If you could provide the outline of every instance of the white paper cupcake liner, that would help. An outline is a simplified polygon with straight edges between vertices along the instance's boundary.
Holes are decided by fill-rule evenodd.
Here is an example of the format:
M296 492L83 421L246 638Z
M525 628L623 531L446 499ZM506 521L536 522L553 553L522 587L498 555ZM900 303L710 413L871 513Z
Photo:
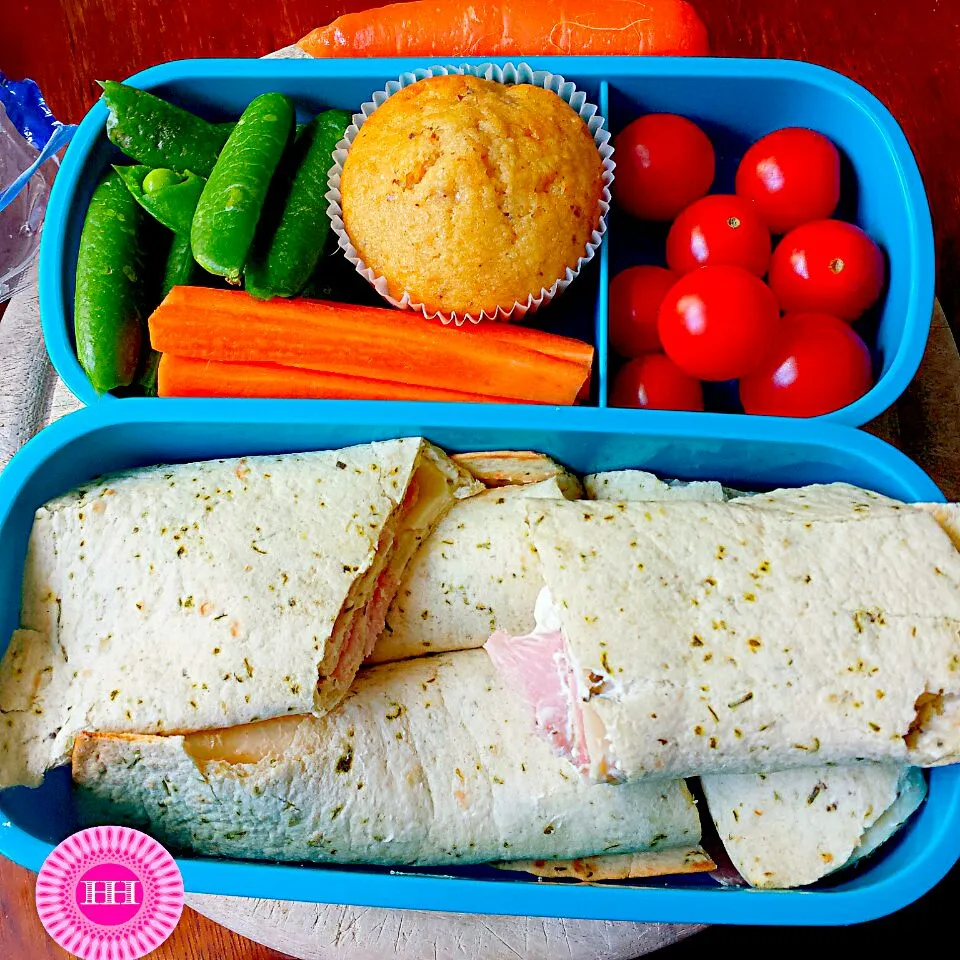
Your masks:
M459 326L466 322L477 323L484 319L505 321L521 319L550 301L572 283L584 266L594 258L606 232L611 200L611 187L614 177L613 147L605 119L599 114L597 106L588 102L585 93L561 76L544 71L535 71L527 63L499 65L494 64L451 66L435 66L405 73L372 96L353 117L333 155L334 163L328 177L328 214L346 258L386 301L399 308L418 311L427 319L439 318L445 324L452 322ZM471 75L506 84L528 83L552 91L571 106L586 123L602 159L602 192L599 204L600 219L575 267L570 268L548 288L542 288L538 294L531 293L524 302L518 301L508 308L498 307L492 313L485 310L478 314L432 311L426 305L412 301L406 292L400 299L390 296L386 279L365 264L348 237L343 223L340 187L343 164L359 129L370 115L391 96L403 88L426 78L448 74Z

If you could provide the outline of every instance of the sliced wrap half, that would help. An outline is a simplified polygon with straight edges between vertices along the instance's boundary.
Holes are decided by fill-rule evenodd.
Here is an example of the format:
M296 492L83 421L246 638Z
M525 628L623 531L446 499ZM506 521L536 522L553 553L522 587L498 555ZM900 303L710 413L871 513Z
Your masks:
M720 839L739 874L753 886L785 888L809 884L866 856L894 834L921 804L926 794L926 779L916 767L866 763L848 767L814 766L768 774L734 774L700 777L704 795ZM898 502L847 484L836 483L780 490L750 498L750 506L784 511L860 517L872 505ZM711 484L692 484L680 487L641 471L621 471L584 480L593 499L666 500L685 495L696 488L706 502L719 500ZM947 532L956 504L918 505L934 513ZM724 489L727 498L748 496Z
M174 732L225 726L281 715L326 712L344 696L363 658L370 652L409 558L455 499L475 492L480 485L441 451L421 439L402 439L325 452L253 457L144 469L101 479L53 500L37 512L30 540L23 585L21 622L0 665L0 709L6 728L0 744L0 786L38 783L46 769L67 761L74 736L81 731Z
M553 688L567 705L559 725L545 733L592 777L625 780L717 773L757 772L859 760L927 766L956 762L960 753L960 558L949 537L926 510L880 503L854 518L760 509L745 503L604 503L539 501L528 504L528 519L550 600L536 633L520 640L542 653L525 677L508 669L507 681L530 697L530 678L554 677Z
M83 820L88 823L124 823L137 826L173 848L226 857L376 864L465 864L504 859L562 858L697 846L701 829L694 801L682 781L621 786L589 783L530 732L527 714L504 690L486 654L477 650L387 664L363 670L340 707L319 718L286 718L215 733L184 736L82 736L73 753L73 774L80 791Z

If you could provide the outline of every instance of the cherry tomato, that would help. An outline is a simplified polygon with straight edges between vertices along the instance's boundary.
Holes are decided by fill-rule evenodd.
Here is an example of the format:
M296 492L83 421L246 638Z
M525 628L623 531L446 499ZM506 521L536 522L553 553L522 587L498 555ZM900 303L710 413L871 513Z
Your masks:
M849 321L854 321L879 299L884 280L884 263L882 253L874 242L860 229L854 225L835 220L819 220L798 227L783 238L774 251L769 272L769 282L784 311L810 311L827 313Z
M841 319L823 313L795 313L786 315L781 322L781 331L776 344L760 368L752 376L740 380L740 396L745 412L752 414L791 416L818 416L846 406L864 395L872 385L870 353L861 338Z
M774 340L779 322L779 310L776 297L760 279L740 266L707 266L686 274L668 293L659 311L658 329L665 352L685 373L702 380L719 381L739 378L749 374L761 364Z
M686 273L699 267L710 265L733 265L742 267L761 277L766 273L771 253L771 241L770 232L750 202L734 195L709 195L693 203L679 215L670 229L666 243L666 256L669 267L679 273Z
M758 212L773 233L782 234L806 222L831 217L835 211L840 197L840 161L837 149L826 137L814 131L802 128L785 128L767 135L751 146L742 159L736 174L736 194L755 203Z
M615 352L624 357L634 357L661 349L657 323L659 308L669 290L679 280L679 275L662 267L650 266L634 266L621 271L611 281L609 293L610 299L608 329L610 343Z
M622 367L615 379L611 393L610 402L613 407L699 411L704 409L702 388L700 382L684 373L665 354L651 353L631 360Z
M642 219L658 221L670 221L692 202L706 194L714 180L715 160L713 146L704 132L693 122L683 117L670 114L648 114L630 123L620 134L615 141L617 172L614 188L617 202L632 215Z

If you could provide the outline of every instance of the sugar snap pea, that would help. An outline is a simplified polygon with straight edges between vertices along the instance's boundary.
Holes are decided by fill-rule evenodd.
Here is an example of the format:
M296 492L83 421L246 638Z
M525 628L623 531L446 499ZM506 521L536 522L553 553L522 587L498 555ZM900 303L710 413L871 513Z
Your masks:
M148 92L114 81L102 82L104 100L109 112L107 123L108 138L132 159L151 168L169 168L179 173L190 171L200 176L207 177L231 131L231 125L211 123Z
M193 173L179 174L167 168L152 169L143 165L114 167L133 196L142 207L163 225L175 233L189 235L194 214L206 181Z
M160 284L159 296L158 300L162 300L174 286L191 285L197 281L197 275L200 271L192 255L189 233L167 234L170 240ZM157 378L160 353L148 346L136 382L146 396L157 396Z
M191 238L194 257L208 272L225 277L230 283L239 283L250 249L270 183L294 130L294 108L290 100L282 94L268 93L258 97L248 105L226 143L203 190L192 224Z
M341 110L331 110L320 114L304 127L286 158L271 190L270 200L257 232L251 257L245 271L245 288L255 297L265 300L275 296L292 297L301 292L314 272L322 253L330 225L325 198L328 173L333 163L332 154L351 119L350 114Z
M157 351L150 349L147 354L140 374L137 379L137 385L142 389L144 396L155 397L157 394L157 390L158 370L161 354Z
M101 394L133 382L140 362L147 283L145 263L145 230L147 218L116 172L110 170L95 189L82 230L77 258L75 301L75 336L78 358L96 391Z
M161 292L161 299L166 296L174 286L188 285L192 284L198 271L197 265L193 257L189 233L185 234L174 234L166 261Z

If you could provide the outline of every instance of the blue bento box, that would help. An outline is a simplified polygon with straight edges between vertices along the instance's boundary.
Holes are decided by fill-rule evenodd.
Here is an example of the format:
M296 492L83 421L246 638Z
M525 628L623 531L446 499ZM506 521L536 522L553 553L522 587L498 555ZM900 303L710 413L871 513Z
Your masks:
M848 481L906 501L942 501L934 483L904 455L870 435L841 426L742 417L707 420L696 414L652 412L641 420L628 411L610 410L601 418L589 409L516 408L503 426L463 423L462 410L448 403L342 404L326 401L257 401L157 402L133 399L84 409L57 422L29 442L0 475L0 646L18 624L20 589L28 539L35 510L48 499L105 472L151 464L241 455L321 449L402 436L422 435L450 451L514 449L543 451L580 473L640 466L666 477L717 479L737 488L752 490L825 481ZM925 893L945 875L960 855L960 765L930 771L928 799L899 835L868 860L843 875L802 891L766 891L720 887L707 877L665 878L610 885L571 885L510 878L484 867L440 871L280 864L189 858L178 860L187 892L461 912L677 923L764 924L850 924L893 912ZM36 871L55 844L76 829L67 769L53 771L39 790L20 788L0 792L0 854Z
M614 135L643 112L677 112L699 122L714 142L718 157L714 192L732 192L736 165L750 143L780 126L808 126L825 134L839 147L843 160L840 217L854 221L879 243L887 258L889 281L882 301L856 326L872 349L876 384L861 400L820 418L860 426L893 404L917 371L927 339L934 300L934 244L928 204L916 163L900 127L882 104L855 82L824 68L795 61L700 58L536 57L526 62L573 81L601 111ZM410 59L254 60L179 60L146 70L128 81L214 120L235 119L251 99L268 90L292 95L304 117L328 107L354 110L399 74L432 64ZM105 136L106 107L97 103L82 122L55 181L41 244L40 273L41 316L49 357L69 389L85 404L99 400L75 356L72 330L75 263L82 224L94 186L109 164L121 158ZM634 263L662 263L663 237L614 210L600 256L588 265L569 290L535 321L547 329L588 340L596 345L597 366L591 403L597 422L603 422L610 379L606 330L608 281L615 272ZM488 411L467 409L461 413L467 422L493 423ZM710 413L710 430L723 430L728 413ZM394 420L393 402L380 402L381 416ZM648 411L633 412L633 424L643 429ZM291 418L301 401L288 401ZM457 62L480 64L478 59Z

